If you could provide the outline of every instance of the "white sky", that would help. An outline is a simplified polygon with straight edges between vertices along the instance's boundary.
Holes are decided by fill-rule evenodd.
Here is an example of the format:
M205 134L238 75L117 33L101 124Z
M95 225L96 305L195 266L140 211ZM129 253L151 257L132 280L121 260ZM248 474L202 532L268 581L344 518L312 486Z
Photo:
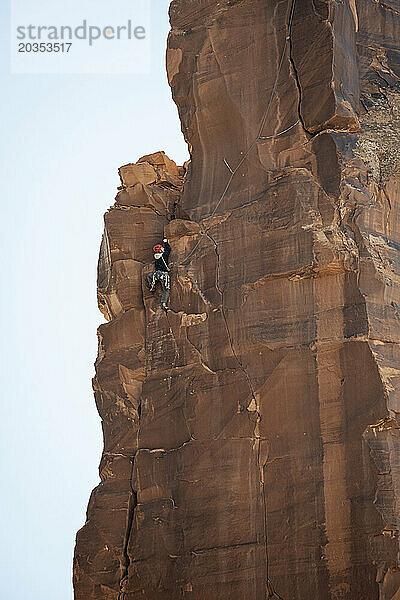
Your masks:
M79 75L9 75L9 1L4 1L0 8L2 50L0 54L1 154L0 160L1 210L0 256L2 269L0 365L2 416L0 427L0 470L1 479L0 512L2 516L0 597L9 600L72 600L71 565L75 533L84 523L86 506L91 490L98 482L97 469L102 447L100 419L96 412L91 386L97 349L96 329L102 319L96 305L96 267L104 212L113 203L119 181L117 167L136 160L142 155L161 149L180 164L187 158L186 146L181 135L179 122L166 80L164 63L165 43L168 30L168 0L149 0L152 4L152 29L153 61L151 75Z

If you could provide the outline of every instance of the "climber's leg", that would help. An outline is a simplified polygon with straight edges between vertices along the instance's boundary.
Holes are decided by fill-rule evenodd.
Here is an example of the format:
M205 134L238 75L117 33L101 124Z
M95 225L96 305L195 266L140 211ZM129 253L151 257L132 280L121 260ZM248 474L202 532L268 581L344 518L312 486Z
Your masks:
M148 274L147 275L147 280L150 291L153 292L155 289L156 280L155 276L155 272L153 272Z
M160 279L162 290L161 304L164 309L168 309L168 303L170 291L170 279L168 273L163 273Z

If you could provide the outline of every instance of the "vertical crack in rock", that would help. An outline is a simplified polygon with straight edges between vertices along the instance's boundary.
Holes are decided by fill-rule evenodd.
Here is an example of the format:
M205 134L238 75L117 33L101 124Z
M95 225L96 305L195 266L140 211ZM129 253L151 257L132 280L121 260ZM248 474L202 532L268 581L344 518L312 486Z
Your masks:
M296 0L292 0L291 11L293 11L293 20L289 21L289 30L288 34L289 42L289 60L292 67L294 81L295 81L298 93L298 104L297 109L299 120L301 124L304 131L311 136L314 135L307 129L302 113L302 91L299 77L297 69L295 63L293 53L293 32L292 34L295 11Z
M130 479L130 495L128 503L126 532L125 533L123 547L123 556L121 577L119 586L120 586L118 597L118 600L125 600L126 588L128 584L129 568L131 563L131 559L129 555L128 549L135 517L135 510L137 506L137 493L133 486L134 469L135 461L135 456L130 459L132 463Z
M265 542L265 560L266 582L266 593L265 595L267 600L273 600L275 597L279 600L284 600L281 595L277 592L271 579L269 566L270 562L269 556L268 541L269 536L268 529L268 508L266 491L265 486L265 471L266 463L262 464L260 457L260 439L258 439L258 462L260 470L260 481L262 498L264 538Z

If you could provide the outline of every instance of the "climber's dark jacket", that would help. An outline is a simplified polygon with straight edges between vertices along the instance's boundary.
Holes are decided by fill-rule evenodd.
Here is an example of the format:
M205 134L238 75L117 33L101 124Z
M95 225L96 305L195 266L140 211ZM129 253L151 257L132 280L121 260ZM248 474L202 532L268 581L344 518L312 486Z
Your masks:
M155 267L154 271L161 271L166 272L168 271L167 267L171 250L171 247L168 242L163 242L164 251L161 258L155 259L154 263Z

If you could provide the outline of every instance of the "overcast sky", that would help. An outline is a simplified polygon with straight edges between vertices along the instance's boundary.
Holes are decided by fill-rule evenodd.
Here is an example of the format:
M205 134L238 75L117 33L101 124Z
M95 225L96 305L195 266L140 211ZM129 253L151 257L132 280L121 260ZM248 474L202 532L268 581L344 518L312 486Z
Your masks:
M91 490L98 482L98 466L102 445L100 420L96 412L91 386L97 349L96 327L103 321L96 304L96 266L104 213L113 202L119 182L117 170L120 165L137 160L141 155L162 149L180 164L188 157L165 74L164 57L168 27L168 0L148 0L152 7L152 66L150 75L11 75L9 66L10 16L8 0L1 4L1 148L0 167L2 224L0 239L2 285L1 300L1 482L0 508L2 517L0 597L6 600L72 600L71 567L75 533L84 524L86 507Z

